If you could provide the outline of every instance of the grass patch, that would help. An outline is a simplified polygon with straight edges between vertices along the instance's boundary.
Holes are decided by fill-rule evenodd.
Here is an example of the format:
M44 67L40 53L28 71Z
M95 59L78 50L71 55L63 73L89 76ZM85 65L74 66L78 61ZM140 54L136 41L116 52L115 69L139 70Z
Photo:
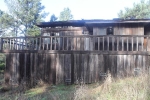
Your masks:
M36 87L20 93L21 92L13 92L0 93L0 100L42 100L150 100L150 80L148 76L146 75L142 75L144 76L126 78L122 79L115 80L113 81L109 81L107 78L106 81L102 84L96 83L92 84L72 85L67 85L69 86L63 85L47 85L45 84L41 86L38 86Z

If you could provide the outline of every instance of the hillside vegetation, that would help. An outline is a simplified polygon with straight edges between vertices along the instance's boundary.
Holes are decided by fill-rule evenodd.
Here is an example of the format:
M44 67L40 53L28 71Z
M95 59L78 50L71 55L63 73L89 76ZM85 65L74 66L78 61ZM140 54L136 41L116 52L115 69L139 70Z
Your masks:
M150 80L148 76L149 75L141 75L143 76L133 77L127 78L114 80L109 77L107 77L105 81L102 83L87 84L69 85L48 85L41 82L39 85L31 89L25 89L23 91L21 87L15 88L11 90L11 88L7 91L2 91L3 86L0 86L1 90L0 95L0 100L150 100ZM2 79L2 75L0 78Z

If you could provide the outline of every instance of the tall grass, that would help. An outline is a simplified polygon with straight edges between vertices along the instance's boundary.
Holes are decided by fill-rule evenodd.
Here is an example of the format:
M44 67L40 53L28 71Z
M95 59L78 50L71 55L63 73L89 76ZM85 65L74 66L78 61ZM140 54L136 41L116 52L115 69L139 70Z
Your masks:
M64 85L55 85L57 86L51 85L47 85L43 84L43 86L38 87L22 92L14 92L13 90L13 93L9 91L9 92L4 93L0 93L0 100L23 100L150 100L150 80L149 75L144 75L146 74L139 76L135 77L131 77L120 79L112 79L111 75L108 75L108 76L102 84L101 83L87 84L69 85L68 86Z

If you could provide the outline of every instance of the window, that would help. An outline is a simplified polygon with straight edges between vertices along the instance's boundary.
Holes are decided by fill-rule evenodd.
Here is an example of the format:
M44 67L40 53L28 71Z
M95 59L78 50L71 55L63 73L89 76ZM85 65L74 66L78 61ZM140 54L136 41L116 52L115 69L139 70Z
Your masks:
M113 35L113 28L112 27L108 27L107 30L107 35Z

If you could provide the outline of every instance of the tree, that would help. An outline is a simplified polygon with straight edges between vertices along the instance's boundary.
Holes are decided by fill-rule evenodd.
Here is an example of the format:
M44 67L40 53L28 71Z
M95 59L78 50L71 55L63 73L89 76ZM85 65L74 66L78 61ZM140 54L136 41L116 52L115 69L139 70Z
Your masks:
M48 14L44 12L43 11L45 7L41 4L41 0L5 0L5 2L9 10L10 15L13 16L14 20L14 26L13 24L16 33L24 34L26 36L30 35L32 36L39 35L40 33L39 28L35 26L35 24L43 20L41 19L44 18L48 15ZM35 29L35 33L34 31Z
M73 15L71 14L71 10L67 7L68 8L64 8L62 12L60 12L59 20L61 21L65 21L73 19Z
M53 22L57 20L58 18L53 14L52 16L51 14L50 21L51 22Z
M8 29L10 31L14 30L12 29L13 21L13 17L7 13L0 10L0 31L4 34L0 34L0 36L14 36L14 33L9 34Z
M141 0L140 3L135 3L133 4L133 8L131 8L125 7L124 11L122 10L120 10L119 14L118 12L118 16L119 18L128 19L140 19L144 18L142 19L150 18L150 0L146 1L145 0Z

